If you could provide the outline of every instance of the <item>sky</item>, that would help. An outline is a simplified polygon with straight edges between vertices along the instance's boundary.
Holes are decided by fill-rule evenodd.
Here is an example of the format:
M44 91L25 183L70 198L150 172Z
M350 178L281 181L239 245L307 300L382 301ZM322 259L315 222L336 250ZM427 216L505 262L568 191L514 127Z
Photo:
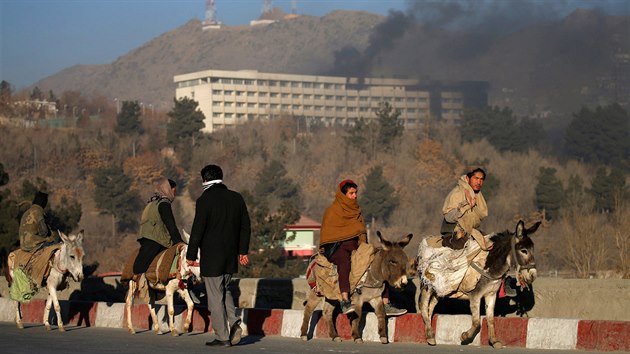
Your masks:
M204 20L207 0L0 0L0 80L9 81L17 91L46 77L77 64L107 64L163 34L181 26L193 19ZM272 5L290 13L294 5L298 14L321 16L338 9L349 10L362 10L386 16L390 10L405 11L413 7L416 12L425 2L440 3L446 0L273 0ZM526 0L544 11L548 4L560 16L567 14L577 7L598 8L609 14L630 14L630 0ZM263 5L263 0L215 0L218 20L229 26L245 25L260 16ZM509 6L519 0L448 0L466 3L470 7L482 8L489 3L500 3Z

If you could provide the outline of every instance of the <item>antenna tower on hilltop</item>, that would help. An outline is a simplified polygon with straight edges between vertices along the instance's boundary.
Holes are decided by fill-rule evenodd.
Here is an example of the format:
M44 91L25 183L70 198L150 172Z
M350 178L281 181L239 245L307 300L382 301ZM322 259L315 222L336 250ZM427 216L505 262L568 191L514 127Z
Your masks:
M202 23L203 30L212 29L217 29L221 28L222 23L217 20L215 0L206 0L206 6L205 19Z
M272 0L264 0L262 9L261 13L264 14L269 12L272 11L273 7Z

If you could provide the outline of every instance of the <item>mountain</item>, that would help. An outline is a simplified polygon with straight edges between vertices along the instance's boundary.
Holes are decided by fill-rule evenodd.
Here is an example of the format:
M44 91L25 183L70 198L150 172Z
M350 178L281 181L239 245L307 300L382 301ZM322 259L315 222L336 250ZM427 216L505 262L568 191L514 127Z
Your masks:
M604 15L592 10L577 10L561 20L531 25L516 31L507 31L503 27L450 31L419 24L412 17L399 13L384 17L364 12L336 11L322 17L302 16L287 16L270 25L230 27L203 31L201 21L193 20L175 30L165 33L107 65L76 65L39 81L36 85L45 90L51 89L58 94L66 90L77 90L88 96L98 94L123 100L139 100L165 110L170 109L175 90L172 76L190 72L212 69L234 70L253 69L265 72L409 77L430 80L483 80L491 83L490 104L510 106L516 113L530 115L545 112L575 112L583 105L604 104L616 100L627 106L630 94L630 18Z

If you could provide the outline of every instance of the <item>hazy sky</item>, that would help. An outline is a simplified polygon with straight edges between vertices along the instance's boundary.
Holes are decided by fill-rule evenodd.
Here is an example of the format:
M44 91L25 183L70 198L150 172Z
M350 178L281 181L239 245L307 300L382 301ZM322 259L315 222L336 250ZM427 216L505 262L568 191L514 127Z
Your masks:
M164 33L181 26L192 19L205 19L206 0L0 0L0 80L7 80L18 90L52 74L76 64L106 64ZM336 9L363 10L384 15L391 9L405 11L411 3L417 5L430 0L345 0L341 1L325 0L273 0L273 6L282 8L286 12L291 12L292 4L296 6L297 13L320 16ZM259 17L263 4L263 0L215 0L218 19L228 26L244 25ZM566 13L577 7L603 7L607 13L622 13L627 15L630 10L630 0L528 0L542 7L548 3L557 7L559 3ZM481 6L492 1L506 3L518 0L459 0L468 4L477 3Z

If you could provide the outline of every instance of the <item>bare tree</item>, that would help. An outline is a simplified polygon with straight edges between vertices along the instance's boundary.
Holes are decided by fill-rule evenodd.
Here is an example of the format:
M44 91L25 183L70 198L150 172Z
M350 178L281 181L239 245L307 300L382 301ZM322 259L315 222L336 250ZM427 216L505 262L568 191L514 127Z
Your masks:
M607 258L607 246L605 224L605 216L588 212L584 208L574 207L565 213L564 218L561 220L563 232L561 236L564 247L564 251L561 255L561 257L568 267L575 271L578 278L587 278L595 271L604 269Z

